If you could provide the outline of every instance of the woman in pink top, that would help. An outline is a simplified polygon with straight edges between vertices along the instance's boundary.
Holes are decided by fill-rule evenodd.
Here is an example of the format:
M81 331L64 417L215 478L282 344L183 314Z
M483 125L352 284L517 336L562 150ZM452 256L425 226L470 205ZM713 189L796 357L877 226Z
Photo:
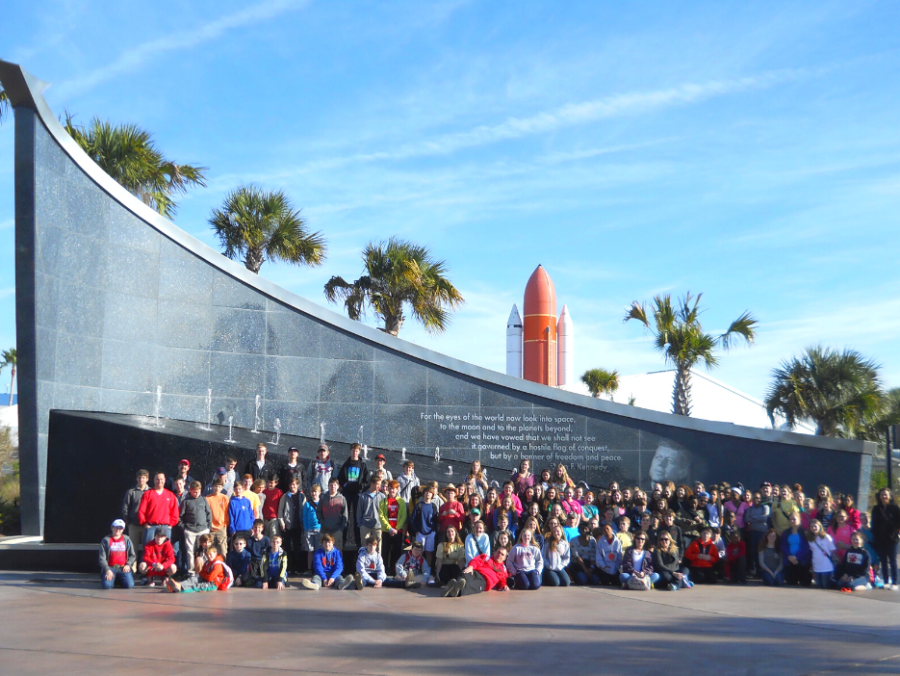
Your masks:
M839 509L832 520L827 529L826 533L831 536L836 549L836 554L843 560L847 550L851 547L850 539L855 530L849 522L847 514L843 509Z
M735 513L735 526L740 530L744 530L744 514L751 505L752 501L752 494L749 490L741 493L739 488L733 488L732 499L724 505L724 510Z

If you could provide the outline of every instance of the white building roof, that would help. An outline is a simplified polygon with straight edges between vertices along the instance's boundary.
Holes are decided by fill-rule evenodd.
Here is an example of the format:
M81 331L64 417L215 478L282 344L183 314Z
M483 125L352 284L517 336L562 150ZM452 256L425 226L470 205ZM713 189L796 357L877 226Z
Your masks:
M773 429L764 403L703 373L692 372L691 383L692 418L726 422L744 426ZM627 404L633 397L635 406L662 412L671 412L673 391L676 371L675 369L634 375L620 376L618 389L612 398L614 402ZM559 389L591 396L588 387L579 379ZM808 424L799 423L793 431L798 433L815 434L815 428ZM776 414L776 428L785 430L784 419Z

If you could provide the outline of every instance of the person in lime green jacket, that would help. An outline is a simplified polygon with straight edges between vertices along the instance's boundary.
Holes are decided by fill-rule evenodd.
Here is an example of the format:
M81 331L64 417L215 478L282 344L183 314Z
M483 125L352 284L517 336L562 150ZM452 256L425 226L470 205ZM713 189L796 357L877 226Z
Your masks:
M383 553L386 570L393 571L397 561L401 555L404 543L405 529L408 517L408 505L399 495L399 481L393 480L388 483L388 496L379 504L379 514L382 527Z

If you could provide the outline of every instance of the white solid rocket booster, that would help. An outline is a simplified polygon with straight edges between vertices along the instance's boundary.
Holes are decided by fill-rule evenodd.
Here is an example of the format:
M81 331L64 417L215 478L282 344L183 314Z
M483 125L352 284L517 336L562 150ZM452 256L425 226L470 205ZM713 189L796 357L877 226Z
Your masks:
M558 333L558 341L557 345L558 353L558 371L557 386L571 385L574 381L574 327L567 309L567 305L564 305L559 318L557 327Z
M507 331L506 374L521 378L523 374L523 322L516 305L514 304L508 319L507 326Z

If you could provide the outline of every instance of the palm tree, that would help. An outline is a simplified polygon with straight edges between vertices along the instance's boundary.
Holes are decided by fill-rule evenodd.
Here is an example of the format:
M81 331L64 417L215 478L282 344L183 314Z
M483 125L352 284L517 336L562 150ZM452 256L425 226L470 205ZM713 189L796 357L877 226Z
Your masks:
M396 336L404 321L404 305L408 304L413 317L421 323L429 333L436 334L443 332L449 323L450 311L460 306L465 300L447 278L445 262L433 260L427 248L391 237L387 242L371 243L363 250L365 274L351 284L338 276L333 276L325 286L326 299L333 303L342 298L349 317L358 321L365 313L366 306L370 306L376 315L382 319L384 326L381 330Z
M116 125L94 118L88 126L76 126L67 112L65 123L66 130L84 151L107 173L121 185L163 216L170 218L174 216L177 206L171 195L186 192L189 187L195 185L206 186L206 168L176 163L165 158L155 144L150 133L132 124Z
M595 368L587 371L581 376L581 381L587 385L593 397L598 398L603 394L607 395L611 400L613 393L619 388L619 375L617 370L610 371L600 368Z
M219 239L224 250L224 255L233 260L242 257L246 268L257 274L265 260L279 260L292 263L319 267L325 259L326 247L324 239L319 232L309 233L299 211L294 209L283 191L267 192L254 185L239 186L227 196L222 208L213 210L209 222Z
M8 405L12 407L13 389L17 368L17 352L15 348L9 348L11 349L0 352L0 371L7 366L11 366L11 378Z
M691 369L701 362L709 369L719 364L715 351L718 346L728 351L738 339L743 339L749 346L754 342L757 322L749 312L745 312L733 321L726 332L718 336L705 332L699 320L700 313L699 304L702 294L692 297L689 292L674 307L670 294L654 296L650 316L644 305L634 300L623 321L637 320L653 333L655 347L663 353L665 361L674 365L677 371L673 391L673 414L691 416Z
M841 352L818 346L807 349L802 356L786 360L773 371L773 380L765 400L768 413L773 423L776 411L783 415L789 428L793 429L798 420L810 420L815 423L817 435L846 437L857 436L866 426L874 423L880 413L884 413L884 404L877 371L879 367L872 361L864 358L854 350L846 349Z

